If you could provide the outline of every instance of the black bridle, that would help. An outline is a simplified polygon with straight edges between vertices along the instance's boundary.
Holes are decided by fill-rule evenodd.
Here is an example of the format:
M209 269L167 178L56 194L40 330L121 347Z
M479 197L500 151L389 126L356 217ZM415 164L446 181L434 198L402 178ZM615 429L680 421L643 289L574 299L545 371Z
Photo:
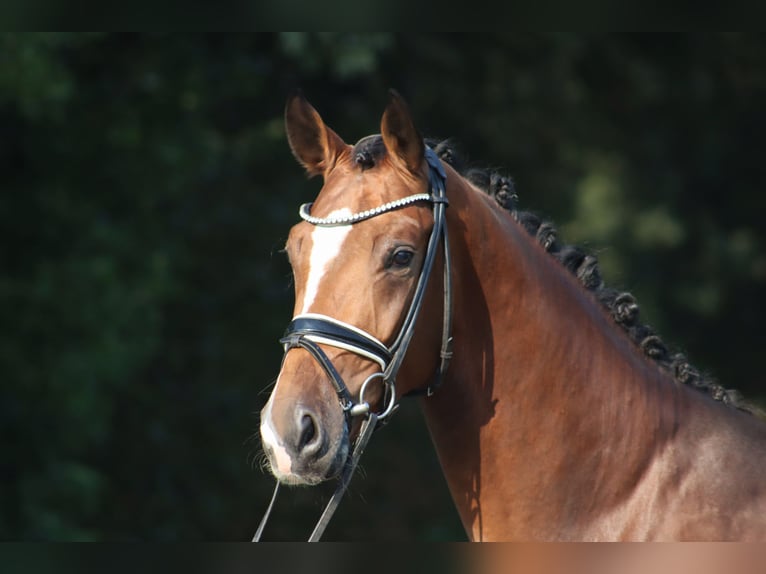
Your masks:
M433 204L434 224L429 239L423 264L413 297L398 334L393 343L388 347L372 335L358 328L328 316L310 313L296 316L288 326L284 335L280 340L286 353L295 348L303 348L317 361L327 375L337 394L341 406L346 416L346 425L350 428L352 416L364 417L358 438L351 450L338 486L309 538L310 543L319 540L345 491L363 451L375 428L396 410L395 378L403 361L413 335L416 321L423 304L426 289L440 243L444 253L444 303L440 362L433 380L426 388L413 391L407 395L424 394L429 397L441 384L452 355L451 319L452 313L451 265L445 212L448 202L446 195L446 174L439 158L431 149L426 147L425 158L429 167L429 193L416 194L351 216L332 218L317 218L310 215L311 204L302 205L298 214L312 225L325 226L351 225L416 202L426 201ZM381 367L381 371L369 376L361 386L358 403L354 401L344 381L320 344L342 348L374 361ZM384 410L373 414L370 404L363 399L368 385L377 378L381 379L384 389ZM252 541L259 540L272 509L279 487L277 482L268 508Z

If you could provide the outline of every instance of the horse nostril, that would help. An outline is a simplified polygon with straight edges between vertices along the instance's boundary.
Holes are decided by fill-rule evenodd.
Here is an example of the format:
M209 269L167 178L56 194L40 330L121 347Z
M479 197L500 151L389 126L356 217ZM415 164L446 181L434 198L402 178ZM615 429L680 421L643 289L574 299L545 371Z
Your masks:
M313 417L309 414L303 414L300 419L299 451L304 449L311 444L317 436L317 426Z

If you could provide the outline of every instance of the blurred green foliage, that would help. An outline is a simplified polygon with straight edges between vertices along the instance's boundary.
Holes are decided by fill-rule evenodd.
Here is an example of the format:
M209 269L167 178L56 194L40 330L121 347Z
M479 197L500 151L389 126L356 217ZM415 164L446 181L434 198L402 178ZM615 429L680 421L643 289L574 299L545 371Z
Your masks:
M326 33L172 35L0 34L0 371L1 378L0 539L71 540L245 540L253 533L272 484L257 466L257 417L282 358L277 339L293 310L289 269L280 251L298 205L318 190L292 159L283 134L282 111L287 93L300 86L330 125L349 142L376 131L389 86L398 89L409 101L425 135L453 138L474 163L501 167L516 179L522 205L557 221L565 240L582 243L598 253L608 282L638 294L644 319L726 385L757 399L766 394L759 358L764 342L766 171L766 38L747 35L421 35ZM416 405L408 402L364 457L367 476L358 477L328 532L329 539L396 540L463 539ZM297 539L307 536L328 492L318 489L282 494L270 536Z

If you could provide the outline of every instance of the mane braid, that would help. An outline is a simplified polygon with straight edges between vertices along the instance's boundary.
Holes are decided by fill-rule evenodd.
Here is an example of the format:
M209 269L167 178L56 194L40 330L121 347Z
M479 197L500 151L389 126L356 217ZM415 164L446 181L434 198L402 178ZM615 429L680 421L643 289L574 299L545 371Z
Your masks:
M466 179L492 197L555 259L578 278L583 287L592 293L612 318L614 322L626 332L631 340L643 354L653 360L679 384L688 385L725 404L753 414L761 414L759 407L746 403L738 391L724 388L708 375L702 373L691 364L683 353L670 351L659 336L650 326L639 322L639 306L633 294L605 286L599 270L597 258L580 247L561 243L554 225L527 211L519 211L517 207L518 197L512 179L492 170L469 168L448 140L440 141L427 140L428 144L442 160L449 164Z

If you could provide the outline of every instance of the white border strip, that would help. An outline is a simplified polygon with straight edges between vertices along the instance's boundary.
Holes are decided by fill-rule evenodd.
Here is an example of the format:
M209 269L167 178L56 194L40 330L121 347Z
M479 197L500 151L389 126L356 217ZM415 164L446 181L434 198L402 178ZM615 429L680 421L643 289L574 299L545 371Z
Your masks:
M313 342L320 343L350 351L375 361L385 370L387 366L384 360L380 357L356 346L323 337L320 335L309 334L304 336ZM293 320L304 318L311 319L318 319L332 323L352 331L363 338L367 339L383 348L388 350L388 347L375 337L363 330L347 323L325 315L316 313L305 313L293 317Z

